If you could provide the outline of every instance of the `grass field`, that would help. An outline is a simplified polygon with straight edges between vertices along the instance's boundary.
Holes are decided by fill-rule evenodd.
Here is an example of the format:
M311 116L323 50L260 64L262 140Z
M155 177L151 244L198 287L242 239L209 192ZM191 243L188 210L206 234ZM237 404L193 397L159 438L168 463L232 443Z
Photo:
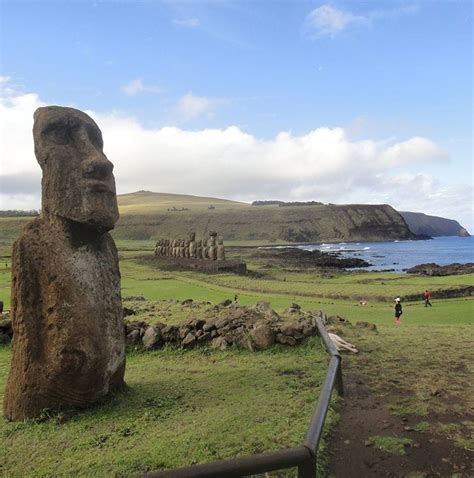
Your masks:
M76 415L57 415L37 421L16 424L0 421L0 476L127 476L155 469L209 461L217 458L247 454L299 444L303 439L318 392L326 371L327 357L318 339L312 339L303 347L293 348L275 347L262 353L234 350L218 352L205 348L188 351L169 348L154 352L129 354L126 378L129 390ZM469 298L433 300L433 308L425 308L421 301L405 303L401 328L394 325L392 300L395 295L472 285L473 275L431 278L385 273L322 273L315 271L290 271L275 267L260 278L165 271L137 261L136 257L152 250L152 242L119 241L123 297L141 295L150 301L168 299L220 302L238 294L241 304L250 305L262 300L269 301L278 312L296 302L307 310L322 310L329 315L338 314L354 323L361 320L377 324L378 333L351 327L341 329L342 336L356 344L361 351L358 356L345 358L345 374L355 373L372 386L393 417L410 416L421 433L445 440L455 449L472 450L473 397L474 331L474 301ZM397 453L410 447L399 433L390 438L375 432L367 437L370 447L384 453ZM321 476L328 475L329 435L338 417L335 401L330 413L319 464ZM7 377L11 348L0 347L0 397ZM9 307L10 268L0 268L0 299ZM248 255L249 267L258 272L267 271L264 264ZM359 297L368 300L368 306L358 306Z

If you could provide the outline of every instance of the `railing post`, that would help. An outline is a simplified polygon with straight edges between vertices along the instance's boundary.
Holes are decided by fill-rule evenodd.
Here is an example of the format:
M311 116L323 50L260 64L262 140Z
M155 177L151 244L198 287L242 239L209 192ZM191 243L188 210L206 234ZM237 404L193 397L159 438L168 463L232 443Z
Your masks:
M338 363L335 385L337 391L340 397L344 396L343 376L342 375L342 359L340 356Z
M316 478L316 458L313 454L308 459L301 463L298 467L298 478Z

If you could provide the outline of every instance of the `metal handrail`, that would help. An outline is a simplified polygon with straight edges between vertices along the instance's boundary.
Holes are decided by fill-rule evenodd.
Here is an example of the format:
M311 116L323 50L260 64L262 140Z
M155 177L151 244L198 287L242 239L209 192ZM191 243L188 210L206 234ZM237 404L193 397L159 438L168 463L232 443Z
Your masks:
M313 413L305 440L302 446L248 456L220 460L207 463L161 471L152 472L142 476L142 478L217 478L221 477L234 478L272 471L298 467L298 478L316 478L316 471L317 453L324 426L325 420L329 407L332 391L336 388L339 394L343 396L342 367L342 359L335 345L328 335L321 317L316 317L316 326L325 346L327 352L331 356L324 384Z

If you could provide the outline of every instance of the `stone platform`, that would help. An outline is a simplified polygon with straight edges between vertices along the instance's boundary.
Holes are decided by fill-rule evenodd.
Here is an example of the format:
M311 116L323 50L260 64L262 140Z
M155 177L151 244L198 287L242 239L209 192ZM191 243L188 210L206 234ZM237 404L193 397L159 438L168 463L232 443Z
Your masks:
M200 272L211 273L218 273L229 272L241 275L247 275L247 270L246 263L242 261L230 260L218 261L220 260L203 260L188 258L180 258L161 256L147 256L147 262L151 262L163 269L172 270L196 270Z

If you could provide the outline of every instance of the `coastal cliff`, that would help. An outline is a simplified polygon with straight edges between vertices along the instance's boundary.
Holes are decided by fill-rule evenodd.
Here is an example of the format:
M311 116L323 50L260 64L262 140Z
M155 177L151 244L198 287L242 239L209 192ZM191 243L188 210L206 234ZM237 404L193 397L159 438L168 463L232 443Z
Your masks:
M457 222L457 221L441 217L427 215L423 213L400 211L401 216L402 215L411 231L415 234L423 234L435 237L442 236L455 236L466 237L470 236L469 232Z
M162 237L186 237L190 231L195 231L198 237L202 237L210 230L215 230L228 241L236 240L243 241L253 240L278 242L371 241L402 240L415 238L401 215L389 205L325 205L320 203L304 204L292 208L293 203L256 206L233 201L180 195L168 195L143 191L118 197L121 217L114 233L115 237L121 239L156 239Z

